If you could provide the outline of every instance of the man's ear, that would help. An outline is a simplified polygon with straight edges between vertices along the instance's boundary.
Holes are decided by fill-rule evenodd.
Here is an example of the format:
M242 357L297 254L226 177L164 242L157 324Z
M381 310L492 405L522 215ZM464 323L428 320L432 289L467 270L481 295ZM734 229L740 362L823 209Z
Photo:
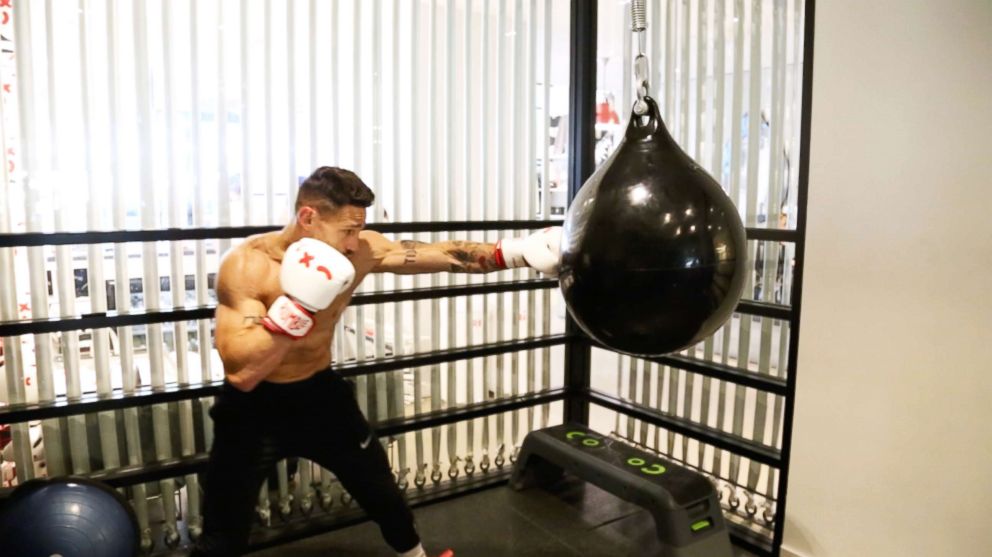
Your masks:
M317 212L314 208L307 206L302 206L297 212L297 220L299 225L305 229L310 229L314 224L318 216Z

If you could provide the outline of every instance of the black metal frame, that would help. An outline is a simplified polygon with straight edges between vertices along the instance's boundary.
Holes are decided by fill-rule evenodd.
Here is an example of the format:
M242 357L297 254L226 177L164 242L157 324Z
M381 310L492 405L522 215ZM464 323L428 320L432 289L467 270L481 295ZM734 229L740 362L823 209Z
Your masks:
M778 557L784 537L784 531L792 441L800 331L807 217L810 147L810 137L814 51L815 9L816 0L805 0L803 60L802 103L800 130L800 147L797 204L798 209L795 248L795 264L793 272L792 317L790 324L790 344L788 354L787 379L787 394L785 401L783 432L783 445L781 451L782 465L779 472L777 520L774 526L774 557Z
M783 446L778 450L591 389L591 348L598 345L583 334L571 318L567 318L566 333L342 365L337 369L347 376L357 376L558 345L565 345L565 386L561 388L374 424L380 435L389 436L555 402L565 402L565 419L587 424L592 403L773 467L779 470L776 517L771 542L744 528L732 528L734 543L752 552L777 557L781 550L791 454L801 310L808 192L815 0L806 0L798 197L797 230L747 229L748 240L795 243L792 306L742 300L737 309L743 314L785 320L791 328L786 378L779 378L679 355L660 356L650 361L781 396L784 400ZM594 142L597 0L574 0L571 15L570 141L569 200L573 198L594 169ZM116 392L109 396L88 395L72 401L62 398L54 402L13 405L0 409L0 424L13 423L215 396L219 383L173 385L159 390L144 386L130 393ZM267 226L68 233L0 234L0 248L31 246L222 239L231 239L279 229ZM213 306L117 314L113 312L68 318L0 322L0 337L213 318ZM536 279L525 281L404 290L355 296L353 304L357 305L554 288L554 280ZM202 472L209 456L203 453L91 473L89 477L120 487ZM391 233L536 229L562 221L477 221L369 224L370 229ZM310 526L291 525L253 540L255 547L267 546L345 526L362 519L357 515L351 518L318 519ZM453 487L427 491L414 499L417 504L503 483L507 477L498 470L475 482L454 483Z
M239 227L195 228L184 229L176 228L137 230L70 232L46 233L42 232L22 233L0 233L0 248L66 245L83 245L94 244L221 239L238 239L257 234L279 230L280 226L245 226ZM561 224L560 220L541 221L523 220L498 220L494 221L409 222L385 223L368 223L367 229L385 233L448 232L457 231L526 230Z
M784 379L756 374L748 371L677 355L649 359L655 362L782 396L784 400L783 447L778 451L742 438L623 400L590 388L589 347L597 344L586 337L569 318L567 331L571 337L565 363L570 398L566 417L588 425L589 405L594 404L755 460L779 470L774 528L771 543L745 528L732 528L731 533L734 543L754 553L779 557L782 544L794 414L806 229L806 210L808 199L808 179L812 86L815 0L805 0L804 45L797 226L795 230L747 228L748 240L787 242L796 244L791 307L745 300L738 305L739 312L787 321L790 326L787 374ZM570 124L574 133L570 134L569 201L573 199L594 168L593 149L597 0L573 0L571 19L571 38Z
M596 46L598 11L598 0L574 0L570 14L570 48L569 147L568 199L569 205L595 168L595 122ZM566 319L566 331L572 338L565 352L566 383L571 395L564 414L564 420L589 425L589 404L580 396L590 388L591 345L575 321L567 314Z

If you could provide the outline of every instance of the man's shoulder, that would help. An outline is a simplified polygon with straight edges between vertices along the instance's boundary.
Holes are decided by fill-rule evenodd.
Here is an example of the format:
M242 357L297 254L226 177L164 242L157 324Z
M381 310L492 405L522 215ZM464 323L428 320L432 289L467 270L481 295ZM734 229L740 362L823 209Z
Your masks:
M248 238L242 243L234 247L225 254L221 263L220 271L222 275L226 275L228 279L254 278L269 271L272 265L276 263L270 252L270 243L264 235L257 235Z
M392 242L379 232L371 230L362 230L359 234L359 240L358 249L350 259L356 268L357 273L363 276L372 271L381 257L382 253L388 250Z

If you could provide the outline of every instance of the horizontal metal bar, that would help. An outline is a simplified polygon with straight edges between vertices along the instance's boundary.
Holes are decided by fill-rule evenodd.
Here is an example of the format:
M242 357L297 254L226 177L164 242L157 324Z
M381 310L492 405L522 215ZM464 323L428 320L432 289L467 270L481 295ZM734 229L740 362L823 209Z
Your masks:
M189 308L175 308L164 310L140 310L123 313L112 311L87 314L82 316L25 320L0 322L0 337L10 337L23 335L61 332L100 328L131 326L207 319L212 319L214 315L215 305Z
M593 389L583 394L590 402L694 439L737 454L763 464L778 468L781 464L780 452L773 448L758 444L741 436L737 436L682 418L665 414Z
M0 248L53 245L68 245L193 240L245 238L252 235L280 230L280 226L243 226L241 227L214 227L182 229L178 228L76 232L63 232L47 233L41 232L0 234ZM440 232L510 230L528 230L560 225L563 221L533 220L500 220L492 221L413 222L401 223L369 223L366 228L384 233Z
M409 418L371 424L378 436L385 437L473 419L563 400L567 394L563 388L466 406L461 408L429 413ZM209 458L209 453L204 452L193 455L166 459L98 471L82 476L103 481L115 487L122 487L190 474L204 472ZM12 489L0 489L0 498L7 496Z
M174 457L162 460L98 471L87 474L87 478L104 482L113 487L123 487L205 472L209 459L209 452L204 452L193 455L182 457Z
M381 437L396 435L412 431L445 425L487 416L498 413L506 412L560 401L566 399L567 391L563 388L559 388L526 394L509 399L489 401L461 407L433 412L414 417L393 419L377 422L372 425Z
M792 319L794 312L790 306L747 300L741 300L738 304L735 310L737 313L766 317L788 321Z
M77 399L70 400L62 396L51 402L19 403L0 408L0 424L9 424L114 410L214 396L219 392L222 381L199 383L182 386L175 384L168 385L164 388L154 389L150 386L140 387L128 395L118 388L108 395L87 394Z
M750 227L746 229L746 236L747 240L765 241L774 241L792 243L796 242L799 236L796 230L790 229L775 229Z
M70 245L141 242L174 241L242 238L253 235L278 230L277 226L249 226L242 227L191 228L187 229L172 228L160 229L46 233L41 232L0 234L0 247L12 247Z
M52 402L15 404L0 408L0 424L20 423L37 420L178 401L217 395L222 381L182 386L171 384L161 389L154 389L149 386L141 387L130 395L116 389L110 396L101 397L95 394L88 394L78 399L68 400L63 396ZM568 335L552 335L440 351L378 359L373 361L335 366L336 371L347 377L354 377L395 370L545 347L566 343ZM516 404L523 406L539 403L526 398ZM488 412L488 407L483 405L477 412ZM553 390L548 396L554 396ZM438 419L449 419L443 416Z
M787 382L785 378L756 373L743 369L714 362L674 354L653 358L645 358L649 361L678 368L701 375L756 389L761 391L783 396L787 395Z
M210 305L191 308L177 308L143 311L135 311L123 314L117 312L93 313L78 317L68 317L0 322L0 337L9 337L30 334L52 333L87 329L128 326L207 319L213 319L216 306ZM557 281L548 279L531 279L522 281L506 281L475 285L413 289L355 295L351 301L352 306L423 299L431 299L494 293L534 290L556 287Z
M385 358L381 358L365 363L343 364L335 368L339 373L347 377L404 369L513 352L546 347L562 344L569 340L570 336L563 334L559 334L521 339L516 339L483 345L443 350L428 353L396 356Z
M240 227L173 228L140 230L116 230L112 231L4 233L0 235L0 248L17 247L143 242L244 238L253 235L280 230L280 226L244 226ZM493 221L410 222L402 223L368 223L367 229L387 233L443 232L509 230L528 230L563 225L562 220L498 220ZM797 237L796 230L757 228L746 228L748 240L795 242Z
M674 354L655 357L642 357L643 360L673 367L709 377L783 396L787 395L787 380L783 378L751 372L751 371L710 361ZM612 350L611 348L593 339L588 340L595 347L606 350Z
M435 299L497 293L526 291L557 288L559 281L552 279L528 279L517 281L506 281L493 283L453 286L420 288L378 293L374 293L355 295L351 302L351 306L416 300Z
M367 225L368 229L386 233L440 232L477 231L516 230L524 230L541 229L552 226L561 226L564 222L560 220L495 220L493 221L464 221L430 222L384 223L371 223Z

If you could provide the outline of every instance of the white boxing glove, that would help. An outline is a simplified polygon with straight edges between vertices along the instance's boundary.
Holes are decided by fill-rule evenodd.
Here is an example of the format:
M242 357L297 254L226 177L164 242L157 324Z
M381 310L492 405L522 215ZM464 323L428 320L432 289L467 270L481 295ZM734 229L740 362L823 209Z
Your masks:
M313 314L328 307L334 299L351 285L355 276L355 269L347 258L328 244L312 238L304 238L288 246L281 267L281 286L285 294L276 299L270 307L263 324L270 331L299 339L309 333L314 323Z
M499 241L496 246L495 256L497 264L504 268L511 268L528 266L546 275L557 276L560 257L561 227L549 227L523 238L506 238Z

